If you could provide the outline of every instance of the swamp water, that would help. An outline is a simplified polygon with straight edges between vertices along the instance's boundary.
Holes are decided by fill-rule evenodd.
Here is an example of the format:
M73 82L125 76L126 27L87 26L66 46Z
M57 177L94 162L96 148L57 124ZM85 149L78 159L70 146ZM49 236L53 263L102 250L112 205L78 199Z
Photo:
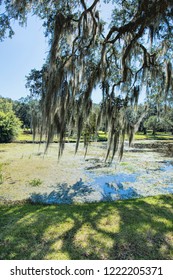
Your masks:
M32 196L33 202L56 203L90 202L101 201L112 201L142 197L173 193L173 162L170 158L163 159L160 154L151 150L136 150L134 154L134 149L130 149L124 154L125 160L121 163L113 163L110 165L106 165L103 160L99 160L98 158L92 158L88 159L89 166L85 168L85 175L87 175L88 180L84 182L80 179L77 183L69 187L67 185L57 187L57 190L53 190L49 195L41 196L37 194Z
M90 146L86 160L83 156L83 148L80 149L78 154L74 157L74 145L67 144L64 154L59 164L57 164L57 145L52 145L46 157L43 153L44 147L38 152L38 146L16 144L0 147L4 151L0 155L0 163L2 162L3 170L2 168L3 181L0 185L0 200L8 200L12 201L28 199L35 203L57 204L62 203L108 201L123 199L129 199L133 198L173 193L173 159L155 149L144 147L142 149L130 148L126 146L122 162L118 162L117 158L112 164L105 163L104 160L106 145L105 143L94 143ZM32 182L40 182L39 186L32 186Z
M107 200L128 199L138 197L143 197L153 195L173 193L173 167L172 162L164 162L160 168L151 170L144 170L146 171L141 170L136 173L130 174L124 173L120 173L113 175L112 174L108 175L103 175L97 176L93 173L90 175L92 179L90 186L94 187L102 194L103 200Z

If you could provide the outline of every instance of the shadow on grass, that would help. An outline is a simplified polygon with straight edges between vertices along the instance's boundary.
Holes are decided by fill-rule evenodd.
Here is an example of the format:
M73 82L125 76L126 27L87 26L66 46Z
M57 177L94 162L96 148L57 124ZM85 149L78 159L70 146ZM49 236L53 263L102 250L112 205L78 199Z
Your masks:
M71 205L53 205L49 206L39 205L32 205L28 203L16 205L0 205L0 259L173 259L173 195L168 196L163 196L114 202Z

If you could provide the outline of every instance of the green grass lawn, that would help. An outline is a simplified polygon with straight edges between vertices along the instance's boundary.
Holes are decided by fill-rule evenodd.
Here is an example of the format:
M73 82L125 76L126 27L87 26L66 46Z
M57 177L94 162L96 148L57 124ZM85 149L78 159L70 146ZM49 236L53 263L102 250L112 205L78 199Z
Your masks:
M32 142L33 140L33 135L30 133L28 132L30 131L26 132L21 129L17 138L15 139L20 142L26 142L24 141L28 142Z
M155 136L152 133L152 131L148 131L146 135L145 135L141 132L137 132L135 135L134 139L137 140L173 140L173 136L170 132L166 133L162 132L157 132ZM19 135L16 140L20 142L31 142L33 141L33 137L32 134L31 134L21 131ZM98 131L98 141L107 141L108 137L108 134L102 131ZM74 137L66 137L66 141L69 142L76 142L76 138ZM41 140L40 139L39 135L37 135L35 140L37 141ZM55 136L54 140L55 142L58 141L57 137ZM81 137L81 142L83 141L83 137ZM128 138L126 134L126 136L126 141ZM43 139L44 140L45 140L44 136Z
M33 140L33 135L30 133L25 132L21 130L17 138L16 139L17 142L32 142ZM74 143L76 142L76 138L74 137L65 137L65 141L67 142ZM40 141L40 135L38 134L36 134L35 141L38 142ZM59 140L57 136L55 134L54 138L54 142L58 142ZM42 138L42 141L46 141L46 137L44 135ZM81 142L83 142L83 138L81 135Z
M157 132L155 136L154 134L153 136L152 131L148 131L146 135L142 134L144 133L138 132L136 133L134 139L137 140L173 140L173 135L169 132L166 133L162 132Z
M38 205L33 205L28 203L12 205L0 205L0 259L173 259L173 195L161 196L130 200L106 203L99 203L71 205L54 205L50 206Z

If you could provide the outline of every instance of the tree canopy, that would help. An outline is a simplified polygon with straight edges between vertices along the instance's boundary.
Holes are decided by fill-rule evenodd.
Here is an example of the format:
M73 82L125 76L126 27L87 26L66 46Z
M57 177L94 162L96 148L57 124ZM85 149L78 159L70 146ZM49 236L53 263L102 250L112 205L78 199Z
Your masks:
M156 92L158 106L160 97L164 98L165 105L168 96L172 95L173 85L172 73L173 29L173 0L121 0L113 1L110 20L107 24L103 21L100 4L104 3L109 5L110 0L104 1L94 0L90 1L80 0L63 0L58 1L52 0L20 0L5 0L0 2L5 11L0 16L0 36L2 41L7 35L12 36L13 32L11 25L11 19L15 19L21 24L25 23L30 12L42 19L45 30L45 34L49 39L50 48L46 63L37 75L37 82L41 80L41 105L44 125L47 131L47 144L51 140L56 130L60 138L59 155L63 153L65 133L68 127L77 127L77 135L76 151L77 151L83 126L89 116L92 106L91 94L94 88L99 85L102 90L102 101L98 121L105 121L109 130L109 135L107 159L112 151L111 158L113 158L116 151L120 150L120 158L123 152L125 133L128 133L130 143L137 127L146 112L142 112L136 124L128 121L126 111L130 105L136 108L140 92L145 89L148 98Z

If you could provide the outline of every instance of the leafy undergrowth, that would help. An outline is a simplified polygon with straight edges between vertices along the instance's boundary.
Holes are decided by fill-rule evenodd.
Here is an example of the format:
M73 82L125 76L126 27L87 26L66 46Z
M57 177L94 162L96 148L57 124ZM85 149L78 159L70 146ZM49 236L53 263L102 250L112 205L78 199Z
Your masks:
M161 196L107 203L77 204L79 205L52 205L48 206L40 205L33 205L29 203L22 203L10 205L0 205L0 259L101 259L173 259L173 195Z

